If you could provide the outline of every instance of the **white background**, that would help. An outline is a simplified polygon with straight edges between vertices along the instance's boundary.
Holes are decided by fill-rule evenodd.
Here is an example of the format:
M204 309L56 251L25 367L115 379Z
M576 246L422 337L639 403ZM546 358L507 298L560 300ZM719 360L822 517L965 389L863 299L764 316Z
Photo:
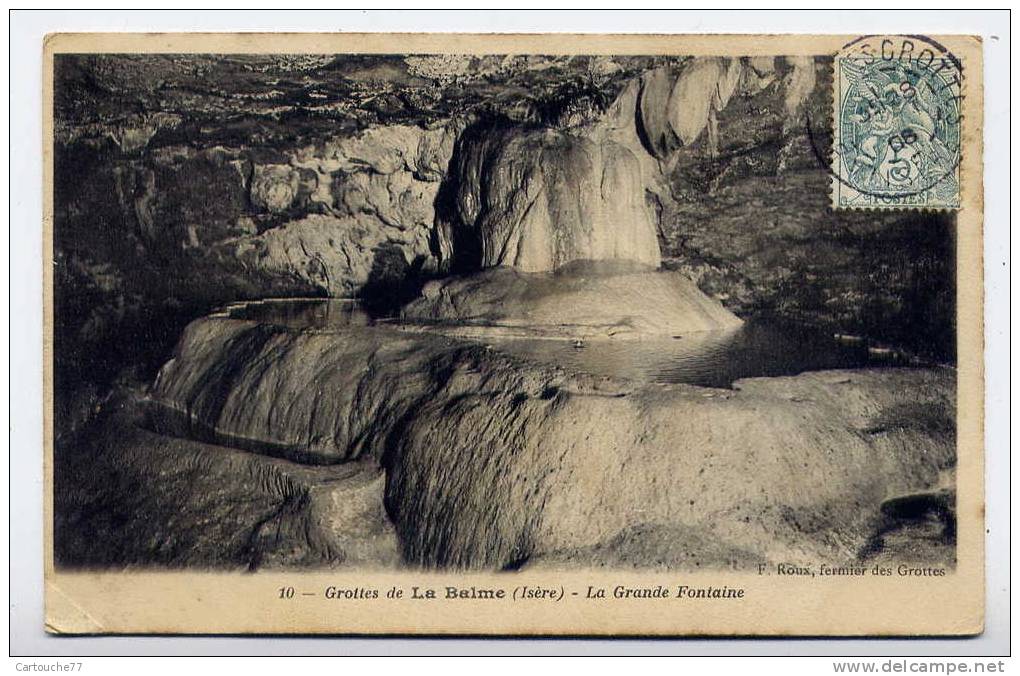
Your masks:
M832 12L786 11L412 11L56 11L34 12L16 10L10 17L10 186L9 291L9 362L2 366L10 369L10 655L223 655L451 654L840 655L1004 655L1009 653L1009 476L1009 262L1010 16L1002 13L925 10ZM182 637L113 637L57 638L44 634L42 607L42 474L41 369L42 303L41 200L41 63L43 35L61 31L239 31L416 31L439 32L820 33L863 34L890 33L963 33L983 36L985 55L985 175L987 572L987 629L983 636L971 639L857 640L484 640ZM832 673L831 660L759 661L726 665L746 671ZM86 660L83 673L122 672L129 663ZM277 672L282 663L263 661L237 669ZM17 663L54 663L53 659L11 659L7 666L13 674ZM185 663L174 663L174 671L191 668ZM706 666L714 670L723 666L710 660ZM149 662L141 668L162 673Z

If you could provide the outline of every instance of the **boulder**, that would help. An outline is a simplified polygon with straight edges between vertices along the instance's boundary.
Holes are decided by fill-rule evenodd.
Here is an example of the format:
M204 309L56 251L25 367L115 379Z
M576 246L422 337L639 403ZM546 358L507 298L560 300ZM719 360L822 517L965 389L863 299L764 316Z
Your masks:
M405 267L417 258L427 258L429 254L427 235L421 230L380 227L379 219L367 214L340 217L322 214L311 214L260 233L236 238L219 244L212 252L222 267L242 282L259 289L258 296L287 295L297 289L303 295L350 297L358 294L371 279L372 272L379 257L396 250L406 262Z
M290 207L296 197L300 178L298 172L287 165L256 165L251 181L250 192L252 202L258 209L275 213L284 212Z

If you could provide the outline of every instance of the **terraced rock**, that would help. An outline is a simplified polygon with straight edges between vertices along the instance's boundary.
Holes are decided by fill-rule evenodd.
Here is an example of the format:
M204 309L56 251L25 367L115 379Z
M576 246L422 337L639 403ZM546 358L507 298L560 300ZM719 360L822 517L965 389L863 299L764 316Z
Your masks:
M312 463L375 462L385 471L385 507L399 540L402 560L412 565L501 568L553 557L587 560L600 548L662 548L661 529L690 533L696 542L715 542L718 546L685 548L687 558L664 552L647 560L680 567L724 565L740 552L741 560L850 560L862 555L883 521L882 504L896 496L934 489L955 463L953 369L876 369L814 372L792 377L741 379L729 390L592 377L519 359L478 344L372 328L309 332L230 319L208 319L193 323L149 394L150 423L164 432ZM113 443L111 453L146 453L132 446Z
M422 296L403 308L402 318L434 325L422 327L459 335L533 337L639 339L732 329L743 323L718 302L707 297L687 277L674 272L656 271L640 264L611 261L577 261L551 273L525 273L509 268L494 268L477 274L432 281L423 288Z

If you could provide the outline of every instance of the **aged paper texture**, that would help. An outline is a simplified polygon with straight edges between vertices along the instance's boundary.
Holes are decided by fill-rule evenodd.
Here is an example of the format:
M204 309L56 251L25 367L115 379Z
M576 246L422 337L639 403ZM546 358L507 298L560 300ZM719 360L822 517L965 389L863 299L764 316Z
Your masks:
M746 35L58 34L44 44L46 412L46 618L52 633L563 635L970 635L984 628L981 40L964 36Z

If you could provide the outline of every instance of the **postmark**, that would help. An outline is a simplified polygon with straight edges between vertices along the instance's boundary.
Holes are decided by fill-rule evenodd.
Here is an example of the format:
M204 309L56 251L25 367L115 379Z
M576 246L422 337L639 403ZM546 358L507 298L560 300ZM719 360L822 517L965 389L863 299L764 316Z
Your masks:
M960 205L960 178L963 81L962 62L938 42L922 36L865 36L845 45L834 58L834 140L831 159L833 207L845 209L957 209Z

